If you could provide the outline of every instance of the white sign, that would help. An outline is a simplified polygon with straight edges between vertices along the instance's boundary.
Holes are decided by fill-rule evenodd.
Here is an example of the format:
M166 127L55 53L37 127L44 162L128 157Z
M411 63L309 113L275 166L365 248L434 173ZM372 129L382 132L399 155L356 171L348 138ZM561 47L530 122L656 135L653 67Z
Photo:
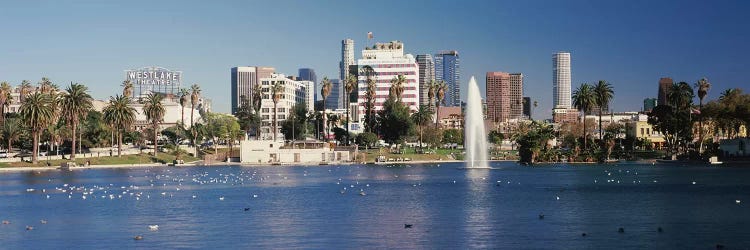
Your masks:
M144 68L136 70L132 70L126 71L126 79L131 81L135 85L181 85L181 71L171 71L163 68L154 67L150 68Z

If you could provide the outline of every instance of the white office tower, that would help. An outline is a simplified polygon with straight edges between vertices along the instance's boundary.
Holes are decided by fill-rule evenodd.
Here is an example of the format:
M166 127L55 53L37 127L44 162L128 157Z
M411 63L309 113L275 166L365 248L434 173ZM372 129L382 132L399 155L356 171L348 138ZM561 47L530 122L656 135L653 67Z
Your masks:
M270 77L260 79L262 91L261 112L261 138L265 140L274 140L274 132L276 135L276 140L283 140L283 135L280 131L281 127L281 123L287 119L295 104L306 102L310 98L307 89L310 83L306 81L298 81L292 80L281 74L271 74ZM277 121L276 131L273 131L273 124L274 108L272 87L277 83L282 86L282 90L281 98L276 105L276 123Z
M344 82L349 72L349 67L355 63L354 56L354 42L351 38L342 40L341 56L339 78L343 82Z
M389 97L389 90L391 86L391 81L399 75L403 75L407 79L403 85L402 102L412 111L418 110L420 102L419 73L419 67L413 55L409 54L404 54L404 46L402 42L396 41L392 41L388 43L376 43L372 48L365 48L362 52L362 59L357 60L357 64L360 72L358 79L358 96L359 120L364 122L367 86L367 80L370 76L374 80L376 87L376 95L374 108L376 112L383 108L383 104ZM368 76L363 72L363 67L370 66L376 74Z
M566 52L559 52L554 54L553 55L552 59L553 65L553 107L556 109L567 109L571 108L571 68L570 53Z

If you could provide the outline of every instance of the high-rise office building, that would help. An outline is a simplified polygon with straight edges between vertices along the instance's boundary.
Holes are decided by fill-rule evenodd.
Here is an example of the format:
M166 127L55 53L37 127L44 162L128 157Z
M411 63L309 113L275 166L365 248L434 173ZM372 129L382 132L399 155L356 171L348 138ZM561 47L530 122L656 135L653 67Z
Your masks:
M438 81L444 81L447 86L445 93L445 106L460 106L460 61L458 51L442 51L435 55L434 61L435 69L435 79Z
M249 102L252 98L252 94L253 86L257 83L256 72L256 67L232 67L231 70L231 110L232 114L235 114L242 103L241 103L244 97Z
M298 80L303 81L311 81L317 83L317 76L314 69L308 68L300 68L298 71Z
M260 78L269 78L276 68L271 67L260 67L249 66L245 67L235 67L231 68L230 84L231 92L231 110L234 115L241 104L241 101L243 96L252 102L253 94L252 92L255 85L260 83Z
M567 109L571 108L571 62L570 53L566 52L558 52L553 55L552 59L553 67L553 74L552 78L553 84L553 108L558 109Z
M306 107L309 113L310 112L314 112L314 107L315 89L315 85L313 81L302 80L298 81L298 82L304 86L305 93L305 97L304 99Z
M388 99L392 80L399 75L403 75L407 79L403 85L402 102L412 111L416 111L419 106L419 72L418 65L413 55L409 54L404 54L404 43L397 41L393 41L388 43L377 43L371 48L365 48L362 52L362 59L357 60L357 64L360 71L367 65L375 72L369 76L363 73L359 74L358 79L358 97L359 115L358 120L363 121L365 113L365 104L367 101L366 93L368 76L374 80L376 86L375 111L381 110L384 102Z
M272 139L275 133L277 140L283 140L283 135L281 132L281 125L289 116L294 106L299 103L306 102L310 95L307 86L310 81L296 81L281 74L272 74L267 77L262 78L258 81L261 85L263 95L262 96L260 113L261 125L261 139ZM279 81L283 88L281 98L276 104L273 103L271 87ZM277 126L275 132L273 129L273 115L276 115ZM273 111L275 106L276 112Z
M657 104L660 105L666 105L669 103L668 100L669 93L671 88L674 83L673 79L668 77L664 77L666 78L660 78L659 83L658 96L658 100Z
M331 91L328 97L326 98L325 109L329 109L334 110L343 108L343 91L341 81L338 79L330 79L331 83Z
M650 112L659 104L656 98L645 98L643 102L643 111L646 112Z
M341 59L339 67L339 79L343 82L346 78L349 73L350 66L355 64L354 53L354 40L350 39L343 39L341 45Z
M505 122L511 118L511 82L509 73L501 72L487 72L486 77L487 119L496 122Z
M529 118L530 120L532 117L532 105L530 97L523 97L523 116L525 116Z
M428 83L435 80L434 72L435 70L434 61L431 54L425 54L423 55L417 55L416 59L419 66L419 87L420 99L419 101L420 105L428 106L430 100L428 95L429 89Z
M510 96L509 94L510 101L510 119L514 119L519 118L523 115L523 74L519 73L510 73Z
M303 81L309 81L313 82L313 90L318 83L317 80L317 76L314 69L310 68L300 68L298 71L298 79L296 80ZM317 99L317 95L313 94L313 101ZM313 104L309 104L307 105L311 105Z

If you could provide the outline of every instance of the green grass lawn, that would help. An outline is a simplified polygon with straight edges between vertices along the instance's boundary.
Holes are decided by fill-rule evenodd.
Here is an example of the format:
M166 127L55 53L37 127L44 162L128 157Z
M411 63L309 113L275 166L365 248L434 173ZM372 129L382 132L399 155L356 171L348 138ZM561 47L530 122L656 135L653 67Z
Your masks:
M76 158L75 162L80 166L89 161L91 165L108 165L131 164L163 163L172 163L176 156L165 153L160 153L155 157L148 154L126 155L119 157L115 156L111 156L87 158ZM40 157L38 164L33 164L29 162L0 163L0 167L41 167L48 166L59 167L64 162L70 162L70 160L54 160L48 161L44 160L44 157ZM182 156L182 159L186 162L190 162L199 160L198 158L187 156Z

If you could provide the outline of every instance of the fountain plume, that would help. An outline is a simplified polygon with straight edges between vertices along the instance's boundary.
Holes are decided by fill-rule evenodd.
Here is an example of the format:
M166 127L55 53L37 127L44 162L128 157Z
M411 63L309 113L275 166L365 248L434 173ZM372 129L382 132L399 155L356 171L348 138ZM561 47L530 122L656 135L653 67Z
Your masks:
M488 146L484 123L483 111L481 100L482 100L479 89L474 77L472 76L468 85L468 95L465 113L464 125L465 135L464 135L466 154L466 168L489 168L487 160Z

